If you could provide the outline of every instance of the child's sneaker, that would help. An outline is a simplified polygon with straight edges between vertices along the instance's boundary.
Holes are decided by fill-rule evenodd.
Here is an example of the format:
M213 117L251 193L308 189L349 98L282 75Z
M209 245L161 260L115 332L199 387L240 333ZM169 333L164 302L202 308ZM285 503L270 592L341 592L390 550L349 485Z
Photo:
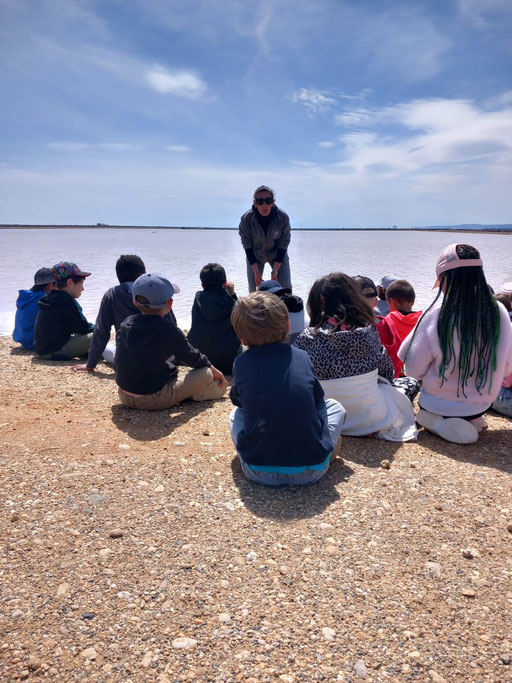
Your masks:
M445 418L420 408L415 418L418 424L419 424L429 431L452 443L463 444L469 444L478 441L479 432L475 425L469 421L462 418Z
M487 421L484 416L479 416L481 417L475 418L476 419L470 421L472 425L474 425L477 430L479 433L486 429L488 429L488 425Z

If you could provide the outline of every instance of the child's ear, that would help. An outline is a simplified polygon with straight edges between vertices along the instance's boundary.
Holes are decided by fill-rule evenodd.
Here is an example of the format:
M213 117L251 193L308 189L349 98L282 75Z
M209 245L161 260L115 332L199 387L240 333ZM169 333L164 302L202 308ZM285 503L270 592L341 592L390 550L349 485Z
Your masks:
M167 301L167 304L169 311L172 307L173 303L173 299L172 298Z

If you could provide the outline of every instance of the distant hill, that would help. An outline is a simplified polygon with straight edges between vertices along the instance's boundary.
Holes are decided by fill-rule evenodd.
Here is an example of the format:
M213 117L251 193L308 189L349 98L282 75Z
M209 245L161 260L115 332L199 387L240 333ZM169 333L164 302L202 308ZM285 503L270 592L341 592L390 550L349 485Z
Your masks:
M512 224L459 224L461 225L439 226L420 226L412 227L409 229L432 230L447 230L470 231L474 230L479 231L512 231Z
M512 224L460 224L458 225L414 226L402 226L394 225L387 227L383 226L367 228L341 226L328 228L316 227L295 227L294 230L305 231L313 230L334 231L437 231L472 232L512 232ZM43 228L50 229L54 228L63 229L91 229L98 230L119 228L124 229L134 229L157 230L164 229L197 230L237 230L237 227L191 226L151 226L117 225L101 223L94 225L71 225L43 224L39 225L33 224L0 224L0 229L6 228L17 229L36 229Z

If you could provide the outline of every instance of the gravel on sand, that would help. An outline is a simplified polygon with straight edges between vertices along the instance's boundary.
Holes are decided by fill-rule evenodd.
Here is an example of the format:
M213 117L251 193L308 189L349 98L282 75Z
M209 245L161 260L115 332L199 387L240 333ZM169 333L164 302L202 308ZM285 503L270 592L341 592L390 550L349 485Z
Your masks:
M489 428L473 446L455 446L421 430L418 443L396 444L369 438L344 438L339 457L322 480L311 487L271 489L251 484L243 476L227 429L230 400L186 404L155 413L131 411L120 405L111 367L102 364L94 374L70 372L70 364L41 361L4 337L0 339L2 411L0 423L0 679L4 681L39 679L110 682L241 681L506 681L512 676L512 479L512 426L509 420L490 413Z

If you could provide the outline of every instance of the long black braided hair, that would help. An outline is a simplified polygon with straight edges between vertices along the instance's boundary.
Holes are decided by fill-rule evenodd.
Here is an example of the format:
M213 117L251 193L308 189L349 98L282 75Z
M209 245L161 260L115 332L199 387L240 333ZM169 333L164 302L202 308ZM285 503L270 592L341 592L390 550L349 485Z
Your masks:
M482 266L472 266L448 270L439 276L439 291L434 301L423 314L417 324L407 351L410 349L416 331L425 315L430 311L444 291L444 298L440 310L437 329L442 353L442 359L439 370L442 387L446 379L447 373L453 374L457 365L458 374L457 397L461 394L466 397L465 389L470 378L474 377L476 390L481 394L489 381L489 393L492 386L492 375L496 367L496 351L500 334L500 316L497 303L492 294L486 281ZM480 258L478 250L470 245L462 244L456 247L457 256L462 260ZM455 332L460 343L460 352L458 358L454 346Z

